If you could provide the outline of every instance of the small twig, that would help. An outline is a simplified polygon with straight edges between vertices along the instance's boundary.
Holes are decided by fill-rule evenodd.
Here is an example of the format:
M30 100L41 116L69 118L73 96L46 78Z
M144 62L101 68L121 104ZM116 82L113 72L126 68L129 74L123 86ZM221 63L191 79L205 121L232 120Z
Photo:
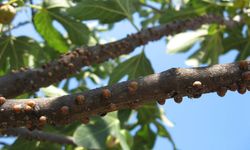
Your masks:
M35 11L34 8L30 7L31 10L32 22L34 22ZM29 0L30 4L33 5L34 5L33 0Z
M25 22L21 22L19 23L15 26L10 29L13 29L11 30L16 29L20 27L28 24L32 22L29 21L23 21Z
M68 137L61 135L50 133L48 133L36 130L32 131L27 130L29 129L23 128L9 128L2 130L2 134L10 136L16 136L27 139L28 140L32 140L45 141L52 142L60 144L67 144L71 145L76 146L76 145L72 139L72 137Z
M137 3L145 7L147 7L151 9L160 14L162 14L164 12L155 7L151 5L145 3L139 2Z
M11 30L16 29L22 26L26 25L30 23L30 21L23 21L25 22L21 22L16 25L17 26L11 27L10 28L10 29L3 31L1 32L5 33L10 31L8 30Z
M9 144L5 142L1 141L0 140L0 145L7 146L9 146Z

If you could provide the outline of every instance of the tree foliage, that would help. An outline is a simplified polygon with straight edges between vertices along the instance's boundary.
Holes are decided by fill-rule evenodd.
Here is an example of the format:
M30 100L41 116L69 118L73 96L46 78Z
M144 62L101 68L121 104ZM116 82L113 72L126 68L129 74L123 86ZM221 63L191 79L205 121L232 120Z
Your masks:
M40 3L36 3L35 1L15 0L6 1L2 0L1 3L13 6L17 11L16 19L19 14L28 13L21 10L28 10L32 17L27 20L23 20L14 25L10 22L9 24L4 23L0 25L0 75L2 76L8 73L13 69L25 67L36 68L47 62L58 58L61 54L66 53L77 47L82 47L100 44L102 39L98 38L98 34L112 30L117 23L126 20L134 26L136 30L150 28L148 27L164 24L181 19L191 19L195 17L210 14L214 14L232 20L236 20L239 18L243 21L231 28L218 24L205 24L198 29L193 31L187 31L166 37L167 48L167 52L172 54L179 53L186 53L190 51L195 44L199 47L190 55L186 61L188 65L194 66L218 64L220 56L232 51L238 51L235 61L246 59L250 54L249 26L250 22L249 18L250 4L249 0L184 0L180 2L173 0L58 0L45 0ZM68 136L72 136L79 149L83 147L87 149L109 149L113 150L118 149L152 149L158 136L165 138L173 144L173 148L176 149L174 142L165 125L165 116L162 108L159 105L155 104L147 104L135 110L120 110L109 114L103 118L99 117L91 118L89 125L82 125L78 122L63 126L57 127L47 126L42 130L52 133L59 133ZM40 92L24 94L18 97L23 98L37 97L41 94L47 96L56 96L75 93L85 91L89 89L87 82L89 79L98 87L101 80L108 80L110 85L114 84L122 80L127 79L131 80L154 73L154 71L149 60L142 49L138 55L134 56L123 56L98 64L83 68L79 74L71 76L64 81L55 84L48 88L43 88ZM76 147L66 145L50 144L38 141L29 141L18 138L12 145L6 146L3 149L63 149L70 150ZM34 37L22 36L14 36L11 34L18 27L20 31L25 24L30 24L34 26L35 30L40 36L42 40L38 40ZM69 84L73 80L77 81L77 86L72 89ZM87 24L94 20L98 25L91 27ZM134 20L137 16L140 24L137 26ZM0 13L0 19L3 14ZM181 40L182 44L178 44Z

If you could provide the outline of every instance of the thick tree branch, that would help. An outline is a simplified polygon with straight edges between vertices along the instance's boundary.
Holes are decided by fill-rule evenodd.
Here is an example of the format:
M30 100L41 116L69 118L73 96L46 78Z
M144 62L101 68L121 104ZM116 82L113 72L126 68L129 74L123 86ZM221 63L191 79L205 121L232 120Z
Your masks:
M66 144L76 146L76 145L72 139L71 137L67 137L62 135L55 134L42 132L42 131L35 130L33 131L29 131L28 129L24 128L8 128L1 131L1 134L11 136L16 136L30 140L46 141L51 142L57 143L60 144Z
M150 75L136 80L123 82L109 86L104 87L91 90L81 93L59 97L53 98L21 99L17 100L11 99L5 101L3 97L0 100L1 104L0 111L0 128L15 127L25 126L31 129L43 127L46 123L53 125L67 124L77 120L86 123L89 121L89 117L104 114L108 112L114 111L127 108L134 108L148 102L158 101L159 103L163 103L165 99L172 98L178 103L182 101L182 97L187 96L191 98L198 98L204 93L216 92L220 96L224 96L229 88L232 91L238 90L238 92L242 94L249 90L250 90L250 61L240 61L242 62L220 65L216 65L208 67L191 68L189 69L175 68L162 72L162 73Z
M153 41L158 40L163 36L175 34L184 31L188 29L195 29L199 28L202 24L211 23L215 23L228 25L232 25L233 21L225 21L222 17L211 15L206 15L208 16L203 16L185 20L177 21L156 27L149 28L141 31L137 33L129 35L125 38L114 42L102 45L97 45L92 47L78 48L73 51L61 56L59 59L42 66L42 68L32 69L22 69L18 71L14 71L6 76L0 77L0 94L7 98L12 98L17 96L26 92L30 92L38 90L41 87L45 87L57 82L80 70L82 67L87 66L94 64L103 62L109 59L117 57L123 54L127 54L134 50L138 46L146 45L149 41Z

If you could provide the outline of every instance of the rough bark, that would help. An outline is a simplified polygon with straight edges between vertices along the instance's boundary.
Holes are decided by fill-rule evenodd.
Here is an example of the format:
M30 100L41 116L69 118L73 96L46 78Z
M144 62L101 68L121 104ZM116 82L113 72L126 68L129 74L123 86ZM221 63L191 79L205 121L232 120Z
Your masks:
M58 82L79 70L83 67L103 62L109 59L118 57L123 54L127 54L134 50L138 46L146 45L149 41L153 41L158 40L164 36L179 33L188 29L193 30L199 28L203 24L212 23L223 24L229 26L231 26L233 22L224 20L222 17L211 15L207 15L185 20L176 21L163 25L146 29L134 34L129 35L125 38L114 42L102 45L98 45L91 47L84 47L78 48L73 51L61 56L60 58L54 61L44 65L40 68L32 69L21 69L13 72L4 76L0 77L0 95L1 95L7 98L12 98L27 92L37 91L40 87L45 87L57 82Z
M13 99L5 100L1 97L0 118L0 128L15 127L25 126L31 129L37 128L41 128L46 124L56 125L67 124L76 121L81 121L84 123L88 123L89 117L104 114L108 112L129 108L133 109L145 103L150 102L159 101L159 103L163 103L165 99L172 98L178 103L182 101L182 97L187 96L191 98L199 98L203 93L217 92L219 96L224 96L228 89L234 91L238 90L239 93L243 94L250 89L250 61L240 61L242 62L235 63L186 69L182 68L174 68L157 74L153 74L136 80L123 82L108 86L99 88L76 94L53 98L22 99L17 100Z
M9 136L15 136L20 137L29 140L31 140L46 141L61 144L66 144L76 146L76 145L72 139L71 137L67 137L62 135L55 134L42 132L42 131L35 130L33 131L29 131L28 129L24 128L9 128L4 130L3 131L2 129L1 134Z

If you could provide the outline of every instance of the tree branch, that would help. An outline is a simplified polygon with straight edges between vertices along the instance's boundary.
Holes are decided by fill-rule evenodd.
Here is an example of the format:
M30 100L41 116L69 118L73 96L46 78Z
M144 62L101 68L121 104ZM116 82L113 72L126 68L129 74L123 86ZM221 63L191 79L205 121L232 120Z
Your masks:
M0 145L7 146L9 146L9 144L5 142L0 141Z
M182 101L182 97L187 96L190 98L197 98L205 93L216 92L220 96L224 96L228 89L234 91L238 90L239 93L244 94L247 90L250 90L250 61L240 61L242 62L220 65L216 65L208 67L202 67L186 69L178 68L173 68L164 72L147 76L136 80L123 82L108 86L91 90L81 93L59 97L53 98L22 99L16 100L12 99L5 101L1 97L0 100L1 104L0 111L0 128L15 127L25 126L31 129L38 128L42 128L45 124L58 125L67 124L78 120L86 124L89 120L89 117L99 115L118 110L128 108L132 109L144 104L144 103L157 101L162 104L165 99L172 98L178 103Z
M32 22L28 21L24 21L22 22L21 22L11 28L11 30L16 29L23 26L28 24ZM10 31L8 30L3 31L4 35L5 34Z
M103 62L109 59L117 57L123 54L127 54L133 51L137 47L145 45L150 41L154 41L158 40L163 36L175 34L189 29L195 29L199 28L202 24L209 23L215 23L228 25L232 25L232 21L225 21L222 17L211 15L207 15L189 19L183 20L170 23L156 27L149 28L141 31L137 33L129 35L125 38L114 42L102 45L97 45L92 47L78 48L73 51L61 56L59 59L44 65L40 68L34 69L21 69L18 71L14 71L11 73L0 78L0 94L7 98L12 98L17 96L26 92L32 92L37 90L41 87L45 87L62 80L72 74L81 69L82 67L87 66L94 64Z
M151 5L145 3L139 2L138 3L138 4L143 6L146 7L147 7L160 14L163 14L164 12L157 8Z
M62 135L55 134L42 132L42 131L35 130L33 131L29 131L28 129L24 128L8 128L1 131L1 134L11 136L16 136L30 140L46 141L51 142L57 143L60 144L66 144L76 146L76 145L72 139L71 137L67 137Z

